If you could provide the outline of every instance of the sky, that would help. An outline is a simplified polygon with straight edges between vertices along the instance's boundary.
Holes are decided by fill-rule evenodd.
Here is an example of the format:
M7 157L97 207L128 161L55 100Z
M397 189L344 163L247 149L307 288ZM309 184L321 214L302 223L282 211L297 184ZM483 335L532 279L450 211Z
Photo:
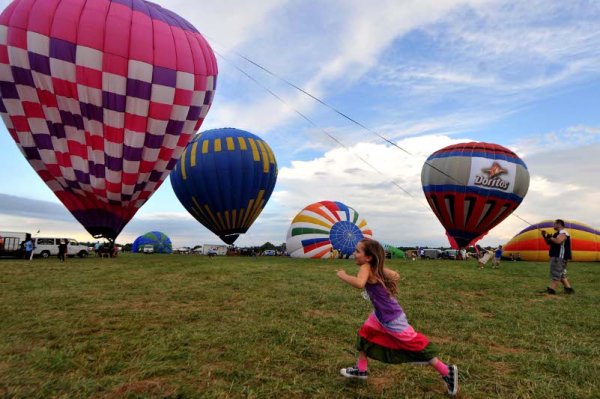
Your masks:
M451 144L478 140L499 144L516 152L526 164L531 176L529 191L518 209L479 241L483 246L503 244L525 227L545 219L573 219L600 229L600 186L597 182L600 163L600 3L587 1L463 1L451 0L421 1L316 0L311 2L278 0L166 1L155 2L187 18L205 37L217 54L219 73L215 100L200 130L229 127L250 131L267 141L275 154L279 169L276 187L267 205L248 232L235 242L240 246L284 243L291 219L307 205L322 200L338 200L356 209L369 225L377 240L399 246L449 246L444 230L424 199L420 177L423 163L432 152ZM2 123L0 130L0 231L24 231L94 241L27 163ZM220 239L195 220L179 202L166 180L117 237L117 243L132 242L137 236L156 229L167 234L175 247L220 243ZM302 88L369 129L360 127L247 61L244 57ZM312 123L298 116L303 113ZM9 2L0 0L3 9Z

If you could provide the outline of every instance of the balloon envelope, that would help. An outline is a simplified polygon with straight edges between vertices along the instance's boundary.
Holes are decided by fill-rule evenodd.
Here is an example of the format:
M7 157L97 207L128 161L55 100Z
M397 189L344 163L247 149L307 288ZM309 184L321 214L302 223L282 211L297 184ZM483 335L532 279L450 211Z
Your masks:
M278 172L275 156L267 143L257 136L249 132L233 128L225 128L205 131L196 136L189 144L170 176L172 187L181 204L201 223L228 244L233 244L240 234L245 233L256 219L268 201L275 186Z
M545 220L541 222L525 228L512 238L508 243L503 246L504 251L503 256L508 257L513 256L522 260L531 261L545 261L549 260L549 248L541 234L542 229L550 233L554 233L553 226L555 221L551 220ZM568 232L571 238L571 243L572 261L588 262L595 261L600 261L600 231L578 221L565 220L565 228Z
M528 191L529 183L529 173L525 164L513 151L496 144L477 142L469 142L449 146L432 153L423 166L421 178L425 196L432 209L446 230L449 241L453 248L464 248L472 245L490 230L511 214L519 205Z
M347 256L351 255L354 251L357 243L364 238L372 238L372 232L368 227L365 219L361 219L358 212L352 208L338 201L321 201L309 205L299 212L293 220L287 233L286 250L292 257L307 258L329 258L331 250L335 249Z
M141 252L144 246L148 245L152 245L155 253L172 253L172 244L170 238L165 234L161 232L157 231L152 231L138 237L134 242L132 246L132 252L136 253Z
M390 253L391 258L394 259L403 259L406 257L405 252L389 244L383 244L385 250Z
M66 1L44 0L15 0L0 14L0 112L10 134L32 167L73 215L92 235L114 239L138 210L161 184L204 119L212 101L218 69L213 52L198 31L181 17L155 4L144 1L74 0Z

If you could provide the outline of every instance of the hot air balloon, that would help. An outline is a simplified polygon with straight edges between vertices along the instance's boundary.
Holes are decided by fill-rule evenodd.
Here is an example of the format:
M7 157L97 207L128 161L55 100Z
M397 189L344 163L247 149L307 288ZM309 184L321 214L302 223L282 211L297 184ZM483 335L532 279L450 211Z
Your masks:
M448 146L431 154L423 165L421 179L425 196L432 209L444 227L451 245L455 249L468 247L476 242L491 229L511 214L521 203L529 187L529 173L525 164L515 153L500 145L480 142L471 142Z
M0 14L0 113L12 138L33 168L66 207L91 235L113 240L164 180L203 121L212 102L217 77L217 64L210 46L193 26L175 13L147 1L75 0L15 0Z
M402 259L406 258L405 252L401 250L394 246L390 244L384 244L386 243L383 244L385 251L389 253L391 258L394 259Z
M227 244L233 244L239 235L246 232L259 215L269 199L275 186L278 171L275 156L267 143L257 136L249 132L233 128L224 128L205 131L197 135L188 145L170 176L172 187L181 204L202 224L218 236Z
M541 229L554 234L553 226L555 221L551 220L545 220L541 222L530 226L521 231L511 239L508 243L504 245L504 256L529 261L548 261L549 257L548 250L549 248L541 234ZM600 230L595 229L581 222L565 220L565 228L568 232L571 238L571 243L572 261L583 262L600 261Z
M161 232L157 231L152 231L138 237L134 242L132 246L132 252L137 253L142 252L142 248L148 245L151 245L153 249L153 253L165 253L169 254L172 253L172 244L170 238L165 234Z
M358 242L364 238L372 238L372 232L367 226L366 219L361 219L358 212L352 208L338 201L321 201L309 205L297 214L293 220L287 233L286 248L290 256L302 258L329 258L331 252L334 248L347 257L353 253Z

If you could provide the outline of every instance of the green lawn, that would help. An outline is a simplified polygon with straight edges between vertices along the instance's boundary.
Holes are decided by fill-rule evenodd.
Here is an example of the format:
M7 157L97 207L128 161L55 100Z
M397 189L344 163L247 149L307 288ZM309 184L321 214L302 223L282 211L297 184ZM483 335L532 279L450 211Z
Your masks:
M371 363L368 381L346 381L337 371L355 362L355 333L370 311L370 304L354 289L338 280L334 269L343 267L351 273L357 270L352 261L315 261L273 257L251 258L214 258L180 255L123 255L115 259L70 259L66 264L54 259L26 261L0 260L0 398L444 398L445 388L431 367ZM539 296L535 293L547 285L548 267L545 263L503 262L500 270L477 270L475 262L392 260L387 265L402 274L398 297L415 329L421 331L440 347L442 360L459 364L461 398L600 398L600 263L571 263L569 273L576 295Z

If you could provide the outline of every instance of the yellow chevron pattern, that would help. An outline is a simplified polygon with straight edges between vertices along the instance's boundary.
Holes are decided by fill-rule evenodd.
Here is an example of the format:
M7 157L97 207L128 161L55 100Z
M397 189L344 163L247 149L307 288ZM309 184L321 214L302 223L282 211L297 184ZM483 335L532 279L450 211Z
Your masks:
M214 213L207 204L201 206L195 197L191 197L194 204L192 209L193 213L203 220L207 224L212 228L219 229L249 228L250 226L259 215L265 205L264 194L264 190L260 190L256 198L249 200L247 208L238 210L227 211Z
M267 143L262 140L256 140L252 138L237 137L237 147L235 137L226 137L224 144L221 139L213 139L197 140L187 149L183 152L181 162L181 174L183 179L187 180L186 161L189 157L189 168L197 167L197 156L198 146L201 145L201 154L208 154L212 144L213 152L232 151L239 150L244 151L251 150L253 155L253 160L262 163L264 173L269 173L270 165L274 165L277 170L274 153Z

